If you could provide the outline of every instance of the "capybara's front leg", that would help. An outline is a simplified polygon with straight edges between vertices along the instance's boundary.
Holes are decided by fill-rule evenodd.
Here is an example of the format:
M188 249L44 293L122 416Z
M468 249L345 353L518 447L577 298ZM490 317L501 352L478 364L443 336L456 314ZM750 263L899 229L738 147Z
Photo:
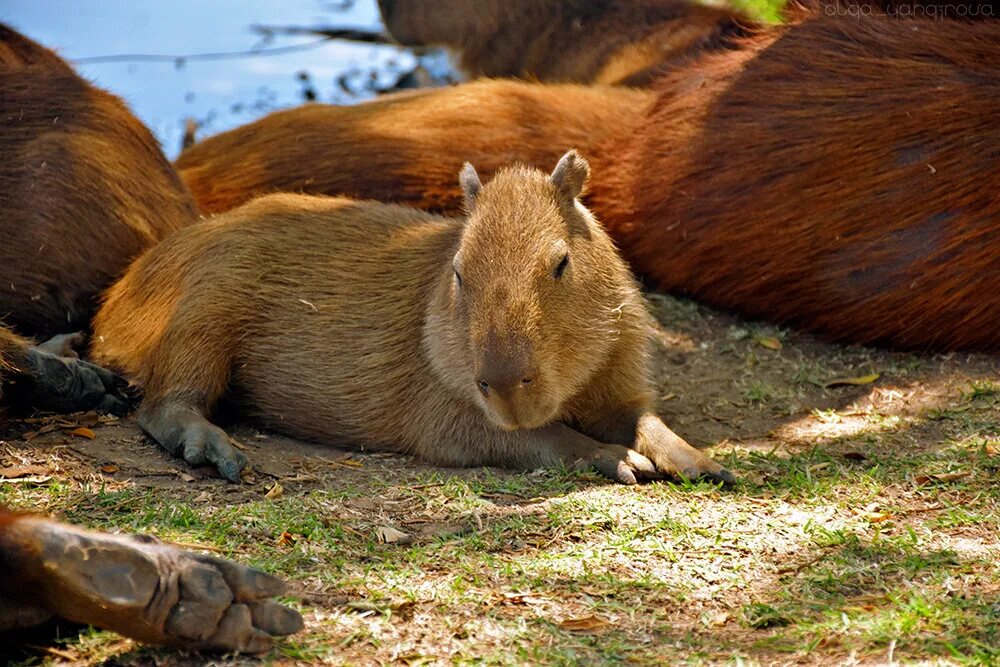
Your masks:
M735 477L731 472L692 446L674 432L653 412L642 412L637 418L635 429L634 449L651 460L659 472L675 476L679 474L690 479L704 477L729 484L735 482Z
M273 637L291 634L303 628L300 614L271 600L285 591L284 582L268 574L224 560L192 553L151 538L97 533L39 517L23 516L7 523L0 535L0 591L12 599L43 608L69 620L108 629L145 642L212 651L258 653L269 649Z
M560 465L572 470L595 469L609 479L624 484L636 484L639 479L653 479L658 477L655 466L647 457L636 451L621 445L612 445L599 442L561 423L555 424L525 432L528 442L517 449L523 459L514 462L518 467L529 468L541 465Z
M188 401L178 397L172 397L149 403L144 403L138 413L138 421L141 427L167 451L193 465L213 464L223 477L232 482L239 483L242 470L248 465L247 457L234 446L228 434L222 429L208 421L194 401Z

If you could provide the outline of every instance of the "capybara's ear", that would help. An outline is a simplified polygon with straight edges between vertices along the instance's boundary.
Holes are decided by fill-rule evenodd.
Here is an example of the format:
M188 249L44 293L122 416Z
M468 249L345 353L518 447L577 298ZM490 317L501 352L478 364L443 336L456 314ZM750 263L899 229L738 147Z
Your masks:
M560 160L551 174L551 180L557 189L570 202L581 195L588 179L590 171L588 162L573 149L566 153Z
M471 163L466 162L461 171L459 177L460 183L463 193L466 212L470 212L474 209L475 200L482 187L478 173Z

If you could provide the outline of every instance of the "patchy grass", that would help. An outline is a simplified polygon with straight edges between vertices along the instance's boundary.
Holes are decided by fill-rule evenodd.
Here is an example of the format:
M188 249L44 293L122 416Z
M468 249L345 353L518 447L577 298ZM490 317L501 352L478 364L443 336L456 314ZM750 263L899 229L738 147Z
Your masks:
M38 425L15 427L0 446L0 466L36 465L32 477L0 483L0 502L108 530L138 531L247 562L292 581L290 600L308 620L305 632L278 645L266 663L389 664L803 664L917 662L972 665L1000 663L1000 573L995 566L1000 544L1000 390L993 356L919 356L825 345L808 336L724 317L689 302L651 293L650 304L662 323L656 357L661 412L675 429L725 462L741 479L732 490L697 481L617 487L592 476L550 471L523 474L492 470L441 470L396 456L346 454L233 425L232 430L247 446L258 476L239 488L180 466L147 443L131 421L96 428L97 440L81 442L60 429L26 441L22 434ZM140 647L109 632L71 630L47 644L49 652L21 647L18 661L34 663L200 664L196 658ZM409 536L400 543L381 544L378 532L388 525ZM832 379L877 375L868 385L826 386Z

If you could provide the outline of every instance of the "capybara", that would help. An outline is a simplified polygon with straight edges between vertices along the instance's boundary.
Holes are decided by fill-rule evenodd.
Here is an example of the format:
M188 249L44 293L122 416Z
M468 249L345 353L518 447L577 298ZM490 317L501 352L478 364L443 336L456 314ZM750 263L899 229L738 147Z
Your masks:
M601 99L621 102L621 87L592 88L589 97L557 94L567 87L484 82L378 105L357 106L345 125L346 111L300 109L221 135L192 148L177 164L212 211L273 188L367 197L393 191L408 192L407 203L436 210L455 209L458 194L440 170L460 159L488 162L494 153L537 166L538 152L571 134L590 134L586 145L597 172L587 201L637 270L665 288L741 314L815 331L840 341L915 349L1000 350L1000 274L993 270L993 246L1000 231L1000 200L994 193L1000 142L998 21L907 20L876 14L860 20L845 14L816 11L788 26L773 27L729 50L712 53L664 75L653 85L659 97L642 109L616 106L609 118L592 116ZM480 128L511 123L511 114L491 119L491 109L521 106L519 142ZM311 165L309 175L269 177L280 165L295 173L297 165ZM443 102L475 96L485 112ZM405 116L405 131L373 130ZM273 146L280 158L271 163L266 146ZM223 196L206 189L216 182Z
M461 171L468 219L443 218L392 204L286 194L264 197L230 213L177 233L141 257L109 292L95 320L94 357L134 379L146 390L138 423L167 450L195 464L214 463L229 480L238 481L246 459L205 416L226 393L264 425L301 438L374 449L405 451L448 466L496 465L522 469L554 465L591 466L618 482L673 473L730 480L730 473L679 438L651 411L652 395L648 371L652 322L632 275L599 224L577 200L588 174L587 163L571 150L550 174L522 167L503 169L484 187L471 165Z
M122 536L86 530L40 516L7 511L0 507L0 631L21 631L56 616L118 632L140 641L206 651L260 653L270 648L274 636L289 635L303 628L300 614L269 599L285 592L284 582L268 574L223 559L196 554L145 536Z
M129 406L127 382L113 373L76 357L74 346L83 342L80 334L60 335L40 346L18 335L7 328L0 325L0 426L4 420L4 399L15 402L18 406L61 412L95 409L116 414L125 414Z
M280 191L338 195L412 205L433 212L459 214L463 197L454 176L471 154L485 179L502 165L518 162L548 167L561 157L560 147L576 146L597 164L603 164L599 146L611 137L618 137L629 121L640 122L645 104L654 98L649 92L621 87L566 85L543 86L518 81L479 81L450 88L398 93L353 106L311 105L272 114L241 128L211 137L185 150L175 163L204 215L224 212L260 195Z
M734 10L678 0L447 0L431 2L424 0L378 0L385 25L395 40L406 46L445 46L453 53L460 68L469 77L516 77L546 82L648 85L654 74L667 65L678 63L704 50L715 48L728 38L744 35L755 28L755 22Z
M98 303L99 293L121 274L135 256L171 232L198 219L194 202L148 130L135 118L120 99L87 83L55 54L0 23L0 185L0 318L22 334L42 336L85 328Z

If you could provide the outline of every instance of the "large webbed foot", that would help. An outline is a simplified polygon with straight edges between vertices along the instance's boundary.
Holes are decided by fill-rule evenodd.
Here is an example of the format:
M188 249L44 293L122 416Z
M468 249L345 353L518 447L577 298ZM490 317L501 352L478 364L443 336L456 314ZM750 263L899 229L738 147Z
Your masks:
M151 538L98 533L36 517L25 517L8 526L0 545L6 567L0 579L0 590L68 619L114 631L145 642L209 651L259 653L270 649L274 637L295 633L304 626L299 613L270 599L285 592L285 583L271 575L222 559L195 554Z
M657 415L649 413L640 417L637 425L635 449L653 462L660 473L675 476L682 475L689 479L706 478L731 485L737 479L730 471L692 446L666 426Z
M130 406L127 381L110 371L77 358L65 358L47 351L39 346L28 350L19 366L20 373L14 378L15 391L10 392L12 398L33 407L56 412L71 412L94 409L104 412L120 415L126 414Z
M225 431L211 423L193 407L169 399L154 406L143 406L138 414L139 425L166 450L175 456L181 457L190 464L198 466L209 464L214 465L222 476L228 480L237 483L241 482L241 474L248 463L247 457L234 446L232 440Z

